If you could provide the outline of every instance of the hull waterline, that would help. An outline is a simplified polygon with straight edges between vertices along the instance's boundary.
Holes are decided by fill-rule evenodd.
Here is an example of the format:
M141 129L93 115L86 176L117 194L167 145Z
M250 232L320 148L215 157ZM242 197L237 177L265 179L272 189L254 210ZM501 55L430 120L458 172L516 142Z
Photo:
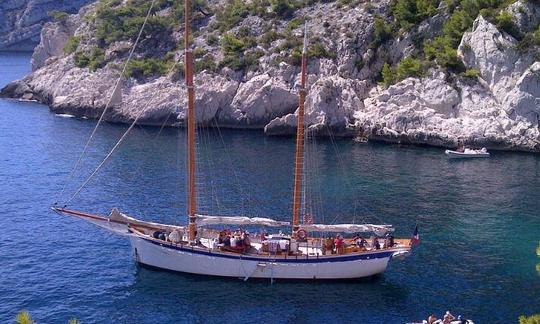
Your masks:
M348 279L368 277L385 271L390 260L397 251L383 251L370 254L320 258L303 256L299 258L291 257L287 259L282 258L256 257L249 255L229 255L213 251L209 249L205 250L195 249L188 246L174 246L160 243L131 234L130 240L136 261L142 264L155 268L178 272L221 277L252 278L285 279Z

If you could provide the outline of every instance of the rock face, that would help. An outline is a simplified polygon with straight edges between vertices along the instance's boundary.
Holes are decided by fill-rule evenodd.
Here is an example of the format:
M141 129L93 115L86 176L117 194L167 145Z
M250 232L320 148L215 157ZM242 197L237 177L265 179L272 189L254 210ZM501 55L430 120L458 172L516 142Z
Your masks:
M518 42L481 16L476 19L471 30L464 34L457 53L466 67L478 71L479 78L452 74L433 67L423 78L407 78L385 89L376 83L384 62L395 62L416 51L415 44L422 33L431 39L446 18L440 14L430 18L415 30L376 49L372 46L374 37L374 16L388 13L389 0L345 10L333 3L318 4L298 11L297 16L309 15L311 39L325 38L325 49L338 53L334 58L309 58L308 93L306 100L306 123L308 131L319 136L359 136L381 141L453 147L459 142L496 149L540 152L540 62L536 62L533 48L525 52L517 49ZM93 27L84 17L93 12L95 5L89 5L62 22L49 23L44 28L33 58L34 72L22 80L13 82L1 91L2 96L37 100L48 104L53 112L96 118L108 107L104 119L115 122L132 122L150 125L181 125L186 116L186 101L184 80L177 76L165 76L140 79L120 77L120 70L133 43L126 41L118 41L110 45L104 54L108 63L94 72L76 66L74 54L64 54L63 47L71 35L87 40ZM226 67L214 72L206 71L197 74L195 81L196 92L197 120L201 123L226 127L263 129L268 135L292 135L296 130L298 99L299 68L286 60L276 64L284 40L276 40L269 49L257 48L263 52L257 69L246 73L235 72ZM540 6L526 1L518 1L506 9L515 15L518 28L526 33L534 30L540 21ZM258 17L248 17L236 27L236 32L245 27L260 37L268 25ZM224 57L217 47L206 44L203 27L201 35L193 40L218 59ZM289 27L274 24L272 28L282 31ZM183 55L179 51L174 58L181 60ZM119 86L116 92L113 87L118 81ZM296 30L301 38L301 26ZM82 47L94 45L85 42Z
M52 20L48 13L54 11L59 11L71 13L77 12L82 6L93 1L91 0L71 0L67 1L61 0L3 0L0 4L0 50L26 51L31 50L40 42L40 32L45 23Z
M241 84L237 90L236 94L228 107L220 112L217 117L220 121L222 125L232 127L245 127L262 128L269 120L293 111L297 108L298 98L296 94L292 93L290 88L284 80L278 77L272 77L267 74L260 74Z
M540 114L540 99L538 95L538 68L540 63L534 63L533 52L520 53L516 48L517 41L510 36L500 33L496 27L480 16L474 23L472 32L465 34L460 45L459 52L466 66L478 69L494 97L507 114L514 117L522 117L533 123L538 122Z
M456 146L459 140L473 145L499 149L516 150L539 151L540 132L536 124L532 124L523 118L512 118L504 111L491 91L478 83L458 82L455 88L446 83L444 73L436 72L429 77L422 79L407 79L384 90L379 88L374 90L364 102L366 108L356 112L355 117L357 124L365 136L403 143L425 144L451 147Z

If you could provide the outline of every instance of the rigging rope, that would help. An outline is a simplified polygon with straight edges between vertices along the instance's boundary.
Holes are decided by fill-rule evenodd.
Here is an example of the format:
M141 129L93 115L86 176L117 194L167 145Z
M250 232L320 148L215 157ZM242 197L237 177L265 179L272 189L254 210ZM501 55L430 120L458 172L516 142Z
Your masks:
M90 175L86 180L76 191L68 200L66 204L69 204L81 191L90 181L93 177L104 165L117 148L118 148L136 124L139 119L142 115L147 109L154 100L158 95L159 91L155 91L153 95L148 103L144 108L140 110L131 124L111 150L103 160L98 166ZM169 76L174 70L176 66L177 62L174 62L169 71L167 72ZM163 82L160 84L163 85Z
M156 0L152 0L150 7L133 46L123 67L119 77L116 82L110 97L96 124L79 157L73 168L69 174L66 178L64 184L60 193L57 200L58 201L61 199L66 189L68 183L69 183L73 176L88 148L90 143L103 119L108 109L124 75L128 65L140 40L142 33L152 12ZM71 200L70 198L66 204Z
M232 159L229 151L227 147L226 146L224 138L221 132L220 127L216 119L214 117L214 126L217 131L224 149L227 158L229 163L228 163L235 178L235 181L239 191L241 202L241 210L240 215L245 215L246 213L246 197L244 196L247 196L243 190L243 189L240 182L239 177L234 167Z
M338 162L340 168L344 171L346 170L344 161L335 141L335 137L330 126L331 125L326 125L332 143ZM353 214L354 218L359 217L361 222L366 222L368 218L357 214L358 208L358 202L353 198ZM355 189L354 188L351 178L344 176L344 180L351 190ZM374 214L370 216L375 218L381 225L386 223L379 217ZM338 215L337 214L333 221L334 223L337 219Z
M157 140L161 135L172 113L172 111L169 111L157 134L153 137L151 139L150 143L152 143L154 148L157 150L161 151L163 153L165 149L163 145L158 145L155 143ZM141 163L134 172L132 172L131 176L127 178L126 182L130 182L132 181L142 173L143 166ZM152 135L150 133L145 131L143 127L139 127L139 131L140 129L145 135L150 136ZM125 197L128 194L124 194Z

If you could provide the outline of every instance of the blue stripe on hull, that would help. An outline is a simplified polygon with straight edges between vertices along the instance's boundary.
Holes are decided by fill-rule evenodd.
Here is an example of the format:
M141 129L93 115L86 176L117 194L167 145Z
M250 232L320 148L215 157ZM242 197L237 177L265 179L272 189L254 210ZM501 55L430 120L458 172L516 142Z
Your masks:
M334 257L329 258L325 257L318 258L313 256L308 258L303 257L298 259L293 257L287 258L277 258L251 257L240 254L238 256L195 249L188 248L181 246L168 245L144 238L138 237L149 243L170 249L178 250L184 252L215 257L246 260L254 261L269 262L292 263L314 263L337 262L343 262L359 260L367 260L385 258L390 257L396 251L386 251L370 254L359 254L346 256Z

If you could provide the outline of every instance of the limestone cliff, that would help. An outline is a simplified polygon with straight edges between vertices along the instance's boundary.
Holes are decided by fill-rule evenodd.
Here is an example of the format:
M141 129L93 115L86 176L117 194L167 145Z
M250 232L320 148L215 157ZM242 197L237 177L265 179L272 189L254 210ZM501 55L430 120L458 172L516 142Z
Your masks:
M264 129L268 135L288 135L295 131L299 66L297 61L302 31L301 20L307 19L310 33L309 90L306 103L308 130L318 135L359 136L385 141L453 147L460 141L490 148L540 152L540 64L537 60L538 46L534 36L540 22L540 5L525 0L479 12L469 27L458 34L447 27L461 9L446 7L449 1L431 1L435 6L413 20L403 22L396 1L312 1L307 5L291 6L286 13L265 0L246 9L244 1L209 1L207 7L198 8L196 19L197 33L194 39L197 49L196 102L199 122L231 127ZM1 91L3 96L37 100L48 104L53 111L94 118L99 115L112 95L112 90L134 38L98 32L104 28L97 16L110 9L102 7L106 0L101 0L63 21L47 24L42 33L40 44L34 54L34 72L22 80L14 82ZM105 118L110 121L127 123L140 115L139 123L151 125L181 125L185 117L185 92L181 68L182 50L175 45L181 41L181 26L165 25L162 20L175 15L175 8L165 6L156 11L154 25L163 27L145 35L135 54L136 65L131 65L122 80L122 101L114 101ZM169 67L176 71L172 76L166 73ZM229 12L241 12L232 18Z

